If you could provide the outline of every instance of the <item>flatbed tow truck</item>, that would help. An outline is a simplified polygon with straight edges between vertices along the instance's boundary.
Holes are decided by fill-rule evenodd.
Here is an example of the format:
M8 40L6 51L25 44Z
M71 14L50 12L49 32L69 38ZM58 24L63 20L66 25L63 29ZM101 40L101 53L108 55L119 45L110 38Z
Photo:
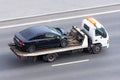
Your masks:
M10 43L8 44L12 52L20 59L23 57L31 57L33 58L34 56L34 60L36 60L38 56L42 56L42 58L44 61L51 62L55 60L58 56L58 53L60 53L64 52L78 50L78 51L80 50L84 50L82 51L86 50L91 53L95 53L94 54L98 53L103 49L101 48L107 47L108 49L109 45L109 38L108 34L106 30L103 26L103 25L98 22L98 21L93 18L87 18L83 20L82 25L82 29L80 30L81 29L77 26L73 26L71 30L68 34L68 46L64 47L49 48L47 49L38 50L34 52L30 53L21 51L17 49L15 44L14 43Z

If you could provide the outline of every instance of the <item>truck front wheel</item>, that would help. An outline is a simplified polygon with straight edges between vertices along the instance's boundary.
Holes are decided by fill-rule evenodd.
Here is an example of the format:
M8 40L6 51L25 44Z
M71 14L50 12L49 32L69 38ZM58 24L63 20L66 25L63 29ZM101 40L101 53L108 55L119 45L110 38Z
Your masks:
M95 44L94 46L93 44L91 51L92 49L92 53L96 54L100 52L102 49L102 45L100 44Z

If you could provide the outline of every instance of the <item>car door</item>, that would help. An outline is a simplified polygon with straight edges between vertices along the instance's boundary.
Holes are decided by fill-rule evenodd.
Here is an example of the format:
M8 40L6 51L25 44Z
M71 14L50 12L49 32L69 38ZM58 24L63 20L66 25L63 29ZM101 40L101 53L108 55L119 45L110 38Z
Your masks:
M58 46L60 42L60 39L58 35L51 33L46 33L45 36L45 38L47 42L47 46L51 47Z
M33 41L38 48L43 48L47 46L47 40L45 38L44 34L41 34L37 36L33 38L32 39L32 43Z

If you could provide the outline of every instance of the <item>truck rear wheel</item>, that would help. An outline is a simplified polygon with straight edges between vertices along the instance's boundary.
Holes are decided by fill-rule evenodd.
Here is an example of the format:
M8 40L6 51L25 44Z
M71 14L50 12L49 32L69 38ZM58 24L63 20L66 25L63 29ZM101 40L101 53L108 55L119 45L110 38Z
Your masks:
M42 57L43 61L50 62L52 62L56 59L57 55L57 54L53 53L55 54L51 54L43 55Z
M100 44L95 44L97 45L93 45L92 49L92 53L96 54L100 52L102 49L102 45Z

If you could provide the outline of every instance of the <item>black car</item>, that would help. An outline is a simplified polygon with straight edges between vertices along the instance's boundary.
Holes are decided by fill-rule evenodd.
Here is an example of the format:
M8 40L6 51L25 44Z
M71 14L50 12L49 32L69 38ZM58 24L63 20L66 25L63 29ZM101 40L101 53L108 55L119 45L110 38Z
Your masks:
M66 35L66 33L63 29L59 28L55 28L46 26L34 26L29 28L28 28L20 32L15 34L14 38L14 42L17 48L23 51L32 52L37 51L35 50L45 48L52 47L58 47L56 46L66 47L68 43Z

